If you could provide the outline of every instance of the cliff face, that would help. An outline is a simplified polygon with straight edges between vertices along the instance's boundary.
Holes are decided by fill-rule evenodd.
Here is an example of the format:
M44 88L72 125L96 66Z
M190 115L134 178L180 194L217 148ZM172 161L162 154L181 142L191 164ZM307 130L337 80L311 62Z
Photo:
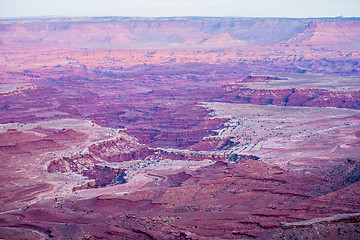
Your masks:
M65 18L34 20L0 20L0 196L0 238L33 239L99 239L250 239L317 237L359 239L359 216L350 214L360 213L360 166L358 161L360 149L359 19L268 19L212 18Z
M113 140L103 141L92 145L88 148L90 153L99 158L107 162L117 162L128 161L136 159L140 159L144 158L152 153L150 149L144 145L139 144L134 138L126 137L128 138L122 137Z
M281 230L277 230L272 236L273 239L280 239L313 238L314 236L318 236L325 239L356 239L360 236L358 234L360 227L359 228L360 216L358 212L354 214L338 214L330 217L322 218L318 218L307 221L297 222L296 223L284 224L281 226Z
M359 109L360 103L360 91L330 91L318 89L292 89L270 90L259 90L243 88L236 92L236 96L232 99L228 99L228 95L224 97L223 100L232 102L256 104L259 105L294 106L328 107Z
M202 161L206 159L209 160L225 162L235 162L247 160L251 159L252 160L259 160L259 158L255 156L251 155L231 154L227 153L207 152L185 151L179 151L160 149L156 149L155 152L154 158L159 159L185 160L186 161Z
M326 107L346 108L353 109L360 109L360 91L353 91L349 90L339 91L332 91L324 89L291 88L271 89L253 89L238 83L236 84L227 84L222 87L224 94L219 100L221 101L248 104L265 105L288 106ZM272 80L277 81L279 78L267 76L269 77L264 76L256 77L249 76L240 82L267 82Z
M325 22L314 20L308 24L307 28L302 32L297 33L295 36L281 43L282 44L290 46L310 46L333 45L343 45L341 46L352 45L359 46L360 40L360 30L358 21L337 21Z
M62 173L69 172L83 173L84 172L95 167L95 163L98 163L91 154L75 154L69 157L65 157L61 158L51 161L47 168L49 173L54 173L58 172Z
M82 19L60 19L26 20L16 22L9 20L4 20L0 22L1 41L3 46L19 44L42 45L65 44L69 46L98 47L114 47L123 48L145 46L162 47L229 47L249 45L270 45L277 44L289 46L302 45L346 45L351 46L360 44L360 21L356 19L263 19L215 18L167 18L151 19L129 18L102 18L94 19L84 18Z
M70 156L61 157L53 160L49 163L47 169L49 173L77 173L89 178L89 179L93 180L81 186L74 187L74 190L99 187L104 187L112 183L125 183L125 170L101 165L101 163L118 162L142 159L153 153L154 152L144 145L139 144L137 140L127 135L123 134L123 136L114 139L102 141L92 144L87 149L87 153L77 153Z

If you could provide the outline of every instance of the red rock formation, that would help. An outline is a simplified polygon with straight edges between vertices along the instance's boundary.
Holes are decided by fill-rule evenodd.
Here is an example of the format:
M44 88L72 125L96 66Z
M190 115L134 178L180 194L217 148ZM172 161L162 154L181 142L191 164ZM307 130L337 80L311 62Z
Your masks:
M80 186L73 187L73 191L84 189L95 188L100 187L104 187L111 184L121 184L126 182L124 178L125 174L125 170L121 169L98 165L99 161L94 158L92 154L77 154L70 157L65 157L51 161L47 168L49 173L62 173L71 172L78 173L90 179L90 181Z
M140 45L155 48L167 46L196 47L220 48L248 45L264 45L277 44L289 46L308 45L356 45L359 41L359 21L355 19L254 19L228 18L160 18L156 19L128 18L113 18L94 19L90 18L74 19L42 19L17 21L14 25L15 20L1 20L0 25L2 47L11 45L18 46L25 43L34 46L45 44L50 46L70 44L73 48L77 46L88 47L109 47L134 48ZM86 35L81 33L87 31Z
M312 220L293 223L284 224L281 226L282 230L277 230L270 238L277 239L307 238L313 238L313 236L318 236L325 239L355 239L359 237L358 232L358 224L360 220L359 214L339 214L331 217L321 218L317 218Z
M319 89L294 89L292 94L288 96L286 105L289 106L304 106L304 104L314 99L318 98L321 93L322 95L323 90Z
M0 88L0 121L2 129L7 129L10 123L28 133L12 130L0 134L0 238L29 239L187 239L238 239L261 238L265 239L305 235L315 238L324 233L326 237L358 238L358 218L354 217L325 220L337 214L351 214L359 212L359 166L355 159L328 171L302 175L262 162L255 156L218 152L232 145L231 139L218 137L215 132L228 119L220 118L200 105L204 102L219 101L287 106L330 107L359 109L359 86L356 78L359 74L359 19L256 19L218 18L165 18L153 19L131 18L46 19L0 20L0 27ZM120 128L124 137L94 142L88 135L72 129L58 130L45 127L66 118L87 119L101 127L110 127L115 134ZM358 117L356 111L349 110L354 117L337 118L336 124L347 126L340 138L350 138L352 146L345 144L339 145L336 133L324 143L335 146L341 161L341 149L349 148L356 153L359 132L356 123L350 120ZM153 160L154 168L145 169L123 186L125 170L106 166L108 162L139 160L145 159ZM62 183L73 174L59 175L71 172L81 174L88 179L72 189ZM57 150L69 155L50 161L47 169L51 174L44 172L44 165ZM176 160L196 161L197 170L191 167L175 168L185 163ZM311 159L325 169L333 159ZM297 157L285 149L281 149L279 158ZM292 136L276 135L278 141L295 141ZM305 160L308 153L301 144L297 153ZM78 147L87 148L83 153L69 154ZM202 168L205 159L217 162ZM167 169L161 167L164 162L172 165ZM24 126L36 122L36 128ZM269 76L256 74L269 72Z
M102 141L98 143L93 144L88 148L90 153L99 158L107 162L119 162L140 159L142 159L151 154L153 152L146 146L138 143L138 141L128 136L120 137L112 140L106 141Z
M65 236L79 237L85 235L91 237L101 237L110 239L125 235L129 238L146 238L165 239L182 237L207 239L217 237L224 239L243 238L256 238L265 239L271 236L277 237L282 236L298 235L301 231L308 236L317 236L322 233L326 236L353 236L358 237L357 226L358 221L357 216L351 213L359 211L359 201L349 189L357 190L359 181L337 190L330 187L335 183L331 180L324 183L328 187L326 191L318 189L319 179L313 176L302 176L262 162L248 159L235 164L222 162L190 172L168 175L167 180L159 183L164 187L153 188L153 192L145 190L121 196L105 195L90 199L78 200L73 198L60 200L46 200L30 206L20 212L1 214L0 234L4 232L5 227L10 225L15 226L7 231L15 236L21 236L17 229L26 225L28 229L37 229L36 231L54 238ZM344 173L344 177L348 175L343 165L336 168ZM317 233L313 232L318 223L324 223ZM349 232L336 232L339 228L349 230ZM68 222L70 227L65 229L62 222ZM306 186L302 185L301 181L306 181ZM333 196L341 196L342 201ZM343 164L357 164L351 162ZM347 205L351 203L352 207Z
M75 154L68 157L64 157L57 159L51 161L47 168L48 172L53 173L59 172L63 173L68 172L73 172L82 173L90 169L94 168L96 163L100 163L90 154Z
M8 129L6 132L2 133L0 133L0 145L3 146L11 146L19 143L28 142L37 141L41 139L40 137L29 134L23 133L15 129Z
M229 102L233 102L263 105L292 106L329 107L359 109L360 105L360 91L332 91L320 89L273 89L269 90L265 89L258 89L242 88L241 85L237 84L233 86L231 84L223 85L225 95L219 100Z
M154 156L155 158L166 159L178 160L195 161L201 161L206 159L209 160L217 161L236 162L250 159L254 160L258 160L259 158L255 156L251 155L230 154L226 153L220 154L222 153L210 152L204 152L190 151L186 150L184 151L180 151L168 149L156 149L155 152Z
M89 188L98 187L104 187L109 185L113 185L126 183L126 181L124 178L125 174L125 170L124 169L120 169L104 166L95 165L93 169L85 170L82 174L90 179L94 179L95 183L90 182L87 184ZM76 191L76 188L74 188L73 191ZM82 186L81 189L85 189Z
M318 97L304 103L304 106L311 106L330 107L345 108L356 109L360 109L360 91L323 91Z
M79 140L85 138L85 134L78 132L72 129L64 129L60 131L55 133L52 135L46 137L46 139L49 139L57 141L65 141L69 142L70 141L74 141Z
M95 143L88 147L88 153L82 154L74 154L68 157L64 157L52 160L47 168L48 172L53 173L58 173L73 172L81 174L95 181L95 183L90 182L78 187L74 187L74 191L82 189L97 187L104 187L112 183L124 183L126 182L124 178L126 170L103 166L97 164L101 163L118 162L142 159L153 153L154 152L144 145L138 143L134 138L125 135L114 139ZM60 140L63 136L65 135L61 135Z
M17 129L9 129L7 132L0 134L0 151L6 154L12 154L29 153L35 151L50 151L59 150L64 148L64 146L50 139L43 138L29 134L24 133L16 130Z
M214 151L219 150L226 149L234 145L235 144L231 141L231 137L221 138L222 137L213 136L209 136L211 137L206 137L204 138L199 142L189 147L189 150L198 151Z
M286 78L279 77L273 76L257 75L250 75L240 81L243 82L266 82L276 80L289 80Z
M357 21L343 21L342 22L340 18L339 21L322 21L314 20L308 24L307 28L304 32L300 33L286 41L283 42L283 44L292 46L307 45L315 46L334 45L357 45L360 41L360 32Z

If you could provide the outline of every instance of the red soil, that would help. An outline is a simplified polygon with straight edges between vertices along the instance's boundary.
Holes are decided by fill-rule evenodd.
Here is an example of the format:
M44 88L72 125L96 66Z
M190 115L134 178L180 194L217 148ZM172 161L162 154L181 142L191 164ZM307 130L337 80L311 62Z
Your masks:
M357 120L360 107L359 19L283 19L181 18L151 19L127 18L70 19L0 20L0 88L0 167L0 238L25 239L249 239L289 238L302 235L312 237L359 238L359 218L353 213L359 213L359 154L347 161L347 152L356 152L360 144ZM213 111L200 107L207 102L243 103L257 105L275 105L289 108L293 106L315 108L332 107L346 115L323 131L336 131L336 125L347 126L341 134L320 141L334 147L333 152L338 153L340 165L330 169L332 158L310 159L302 164L309 169L316 165L319 170L300 174L264 162L256 156L236 152L234 139L229 136L219 137L217 131L229 126L234 116L214 117ZM280 147L273 152L280 160L288 157L306 159L306 150L297 155ZM321 153L322 149L316 143L316 137L309 129L309 143L297 147L310 147ZM152 163L154 168L147 168L137 173L134 166L143 166ZM286 136L279 136L269 146L279 144ZM296 143L296 136L290 134L285 140ZM255 129L242 129L251 136L256 134ZM76 124L69 125L68 120L76 120Z

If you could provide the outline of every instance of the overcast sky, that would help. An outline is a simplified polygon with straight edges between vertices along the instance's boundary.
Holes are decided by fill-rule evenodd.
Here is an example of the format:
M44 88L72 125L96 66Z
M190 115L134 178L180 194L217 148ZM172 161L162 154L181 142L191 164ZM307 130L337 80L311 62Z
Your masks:
M360 14L360 0L0 0L0 17L18 17L41 16L138 16L152 17L173 16L214 16L255 17L333 17L342 15L346 17L358 17Z

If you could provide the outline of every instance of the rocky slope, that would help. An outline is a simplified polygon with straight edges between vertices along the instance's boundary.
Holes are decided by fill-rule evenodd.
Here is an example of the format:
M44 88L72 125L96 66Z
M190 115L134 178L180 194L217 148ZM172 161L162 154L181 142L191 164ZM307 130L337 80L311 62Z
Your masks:
M223 86L224 92L224 96L219 100L221 101L239 103L244 103L260 105L294 106L326 107L346 108L353 109L360 109L360 91L331 91L324 89L299 89L295 88L287 89L253 89L245 87L241 84L228 84ZM249 77L243 79L248 82Z
M99 187L104 187L110 184L123 183L127 181L123 178L125 175L125 170L101 165L112 162L118 162L143 159L154 152L144 145L139 144L135 139L123 134L122 136L114 139L98 142L91 145L84 151L88 153L80 153L67 156L52 160L47 167L48 173L77 173L89 178L91 180L95 180L95 183L89 182L79 187L75 187L74 190Z
M152 186L152 191L143 190L135 193L120 196L106 195L80 201L73 198L61 200L49 200L40 202L18 212L9 214L6 219L2 214L1 231L9 231L15 236L20 237L25 235L34 236L38 234L47 238L65 239L69 237L81 237L85 235L91 238L101 238L116 239L120 237L131 239L181 239L186 237L192 239L204 238L235 239L247 239L252 238L267 239L271 236L276 239L281 236L288 237L304 233L308 236L333 236L349 238L359 236L356 232L358 228L357 214L350 214L358 211L359 201L352 194L358 187L358 182L337 190L331 190L332 181L325 182L320 189L314 184L319 182L318 178L310 177L304 177L258 161L249 159L235 163L218 162L208 167L168 176ZM348 209L343 208L340 201L336 201L332 198L321 198L324 193L342 196L342 201L349 203L352 198L352 207ZM300 181L305 181L307 185L293 184ZM313 229L319 224L319 232L315 233ZM351 213L338 215L343 211ZM61 223L66 222L69 224L65 226ZM8 225L12 224L11 230ZM335 231L342 228L340 232ZM321 201L316 200L320 197Z
M285 239L306 238L311 238L315 235L319 236L319 238L340 239L340 238L351 239L355 239L359 236L355 233L359 231L359 214L357 213L355 214L340 214L325 218L317 218L312 220L304 221L296 223L284 224L282 226L282 230L280 230L272 236L273 239L277 239L281 238Z
M234 18L113 18L0 19L0 201L0 238L9 239L268 239L308 237L313 238L359 238L359 193L360 112L359 18L292 19Z
M343 46L350 45L358 45L360 40L358 32L359 28L357 21L331 21L326 22L314 20L315 21L310 22L307 28L301 33L299 33L295 36L285 41L282 44L293 46L302 46L306 45L310 46L333 45L339 45Z

